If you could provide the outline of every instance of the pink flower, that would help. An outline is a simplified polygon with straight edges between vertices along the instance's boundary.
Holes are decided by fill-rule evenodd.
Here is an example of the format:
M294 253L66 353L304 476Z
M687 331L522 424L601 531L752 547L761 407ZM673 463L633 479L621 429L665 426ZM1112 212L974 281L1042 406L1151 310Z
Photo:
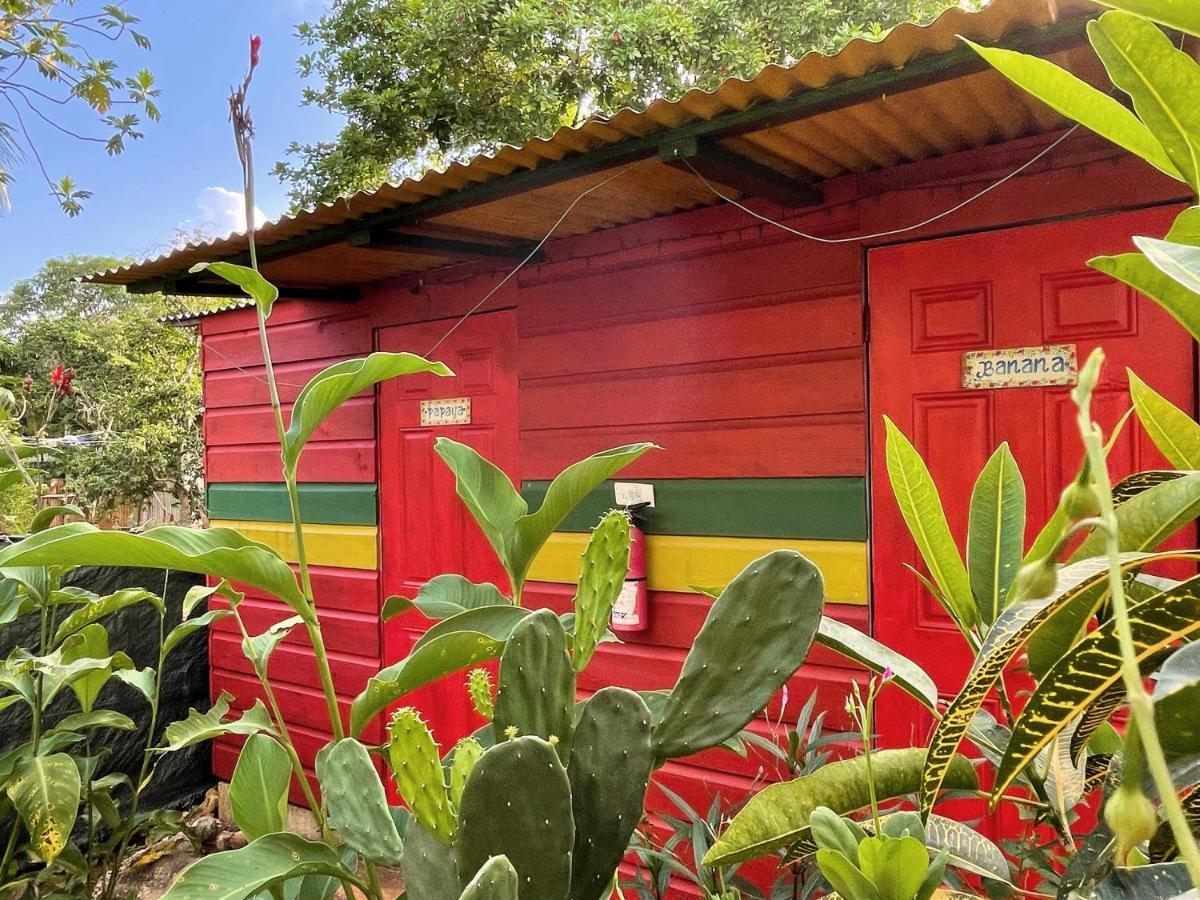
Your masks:
M260 35L255 35L250 38L250 67L252 71L259 63L261 44L262 46L262 39Z

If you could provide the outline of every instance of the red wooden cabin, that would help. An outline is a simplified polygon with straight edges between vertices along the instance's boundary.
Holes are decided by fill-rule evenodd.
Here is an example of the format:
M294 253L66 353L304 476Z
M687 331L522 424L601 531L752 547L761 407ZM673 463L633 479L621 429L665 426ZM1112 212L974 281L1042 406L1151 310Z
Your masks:
M1082 130L1067 135L1063 119L992 72L956 35L1049 56L1095 82L1103 78L1083 29L1101 9L1086 0L997 0L977 15L952 10L929 27L900 26L879 43L855 42L834 57L818 57L617 115L264 225L257 234L262 271L283 290L269 324L286 401L322 366L378 349L434 352L458 377L398 379L347 404L310 443L300 473L316 584L338 688L346 702L414 640L411 620L380 625L380 602L445 571L494 580L499 570L454 495L452 479L430 450L439 433L472 443L505 469L531 498L566 464L599 449L641 439L662 445L620 477L655 484L657 505L647 545L650 629L602 649L584 687L613 683L646 690L671 684L708 604L692 586L721 584L768 548L794 547L824 569L832 612L918 660L952 693L970 661L954 630L903 564L917 562L883 471L882 416L889 415L929 458L960 540L973 478L999 441L1009 440L1028 482L1031 530L1044 520L1073 471L1078 449L1067 386L964 388L963 353L988 349L1070 347L1080 361L1099 343L1110 359L1096 405L1109 426L1128 408L1126 365L1185 410L1197 405L1192 341L1158 307L1084 264L1093 256L1130 250L1132 234L1161 235L1186 198L1182 187ZM290 554L285 501L252 310L235 303L198 319L203 346L210 515ZM99 280L139 290L221 295L226 286L187 271L198 260L247 261L245 236L233 235L104 274ZM328 736L310 651L298 634L272 660L281 702L308 762ZM733 799L750 787L760 764L721 752L669 764L657 778L701 806L714 791ZM580 546L595 510L570 520L537 560L527 598L558 608L570 602ZM854 667L818 648L770 714L789 721L814 689L837 726ZM237 636L222 623L211 637L212 692L231 691L245 707L258 693ZM456 681L425 698L444 737L468 727L465 695ZM883 706L888 741L923 740L929 721L897 695ZM1111 457L1117 473L1160 464L1144 433L1130 426ZM423 427L420 400L470 397L469 423ZM261 626L285 615L278 603L255 597L246 607ZM227 779L236 760L233 745L217 744L214 766ZM500 284L562 217L561 223L528 264Z

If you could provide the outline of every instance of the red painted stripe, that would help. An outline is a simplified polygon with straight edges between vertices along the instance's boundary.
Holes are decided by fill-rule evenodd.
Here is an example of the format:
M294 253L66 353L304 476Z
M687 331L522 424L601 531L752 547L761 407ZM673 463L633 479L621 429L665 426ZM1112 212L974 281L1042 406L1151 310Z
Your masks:
M370 658L377 663L380 651L380 632L378 616L334 610L325 610L318 613L327 650ZM274 624L295 615L294 610L282 602L247 598L239 607L241 617L250 634L259 634ZM285 642L306 648L310 647L307 631L302 627L297 627L285 638ZM213 623L214 630L240 636L236 621L230 617ZM215 595L210 601L209 608L229 608L228 600Z
M265 376L265 370L261 365L242 369L230 369L218 371L205 371L205 410L269 404L270 398ZM344 357L329 358L288 363L275 366L276 379L281 401L285 403L292 402L311 378L329 366L341 361ZM368 391L359 396L370 396L372 392Z
M205 442L208 447L268 444L274 449L279 446L273 413L269 405L206 410L203 418ZM349 400L327 418L311 437L315 441L340 441L369 440L375 438L375 406L373 397L368 396ZM287 404L283 410L285 423L291 423L291 404Z
M282 712L290 726L300 726L317 733L324 733L330 728L323 695L319 690L272 679L272 688ZM233 695L232 706L239 709L249 708L257 698L267 702L261 686L255 677L215 666L211 677L215 697L225 690ZM382 723L368 728L364 733L366 741L382 741ZM339 695L338 705L342 715L344 725L348 722L350 698Z
M371 352L372 341L369 323L357 313L347 316L344 312L340 317L270 325L268 331L273 361L282 363L340 356L354 356ZM206 336L203 340L205 371L216 371L242 367L261 366L263 362L259 335L255 326L244 330Z
M380 608L378 572L359 569L342 569L311 565L309 572L314 594L319 608L341 610L373 616L377 615ZM276 600L259 590L236 582L233 586L248 597L265 601ZM298 573L298 566L292 565L293 571Z
M268 674L272 681L319 692L321 685L311 648L283 643L272 654L268 667ZM368 681L381 667L375 659L330 652L328 654L333 680L340 695L351 698L362 690ZM210 664L213 668L253 676L254 670L242 653L240 636L219 631L210 635Z
M715 422L660 423L653 426L631 425L522 431L520 438L521 477L526 480L551 479L569 464L600 450L643 440L656 441L664 450L649 453L620 473L625 478L696 478L862 476L866 470L865 418L861 412L767 419L750 419Z
M360 441L313 442L306 447L298 469L298 480L306 482L373 483L376 478L375 440ZM279 482L283 476L279 451L268 445L250 446L230 446L209 448L206 453L206 475L209 482Z

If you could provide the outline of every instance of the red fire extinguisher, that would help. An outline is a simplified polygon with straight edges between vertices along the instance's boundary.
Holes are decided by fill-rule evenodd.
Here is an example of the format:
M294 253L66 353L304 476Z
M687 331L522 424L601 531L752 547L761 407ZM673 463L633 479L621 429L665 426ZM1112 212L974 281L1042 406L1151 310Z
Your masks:
M648 598L646 572L646 535L643 529L650 504L639 504L625 509L630 519L630 551L628 571L620 593L613 607L610 624L613 632L630 633L643 631L648 628Z

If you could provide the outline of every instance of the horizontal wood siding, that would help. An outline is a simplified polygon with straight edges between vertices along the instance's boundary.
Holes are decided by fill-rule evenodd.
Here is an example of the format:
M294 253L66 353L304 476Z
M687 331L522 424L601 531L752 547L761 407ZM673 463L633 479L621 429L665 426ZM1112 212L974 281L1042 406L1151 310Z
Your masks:
M382 665L377 548L375 403L371 391L349 401L321 425L306 448L298 470L313 584L343 718L354 695ZM281 460L253 311L240 311L203 320L201 329L204 375L206 470L212 523L229 525L276 548L288 560L296 559L286 495L281 484ZM335 362L371 352L371 323L356 306L288 302L277 307L269 327L276 376L287 419L296 396L311 377ZM271 657L269 671L304 764L311 770L317 749L332 737L313 655L305 628L295 628ZM210 633L211 684L214 697L228 690L236 708L245 709L261 696L261 689L241 650L241 636L232 620L223 620ZM240 609L249 631L257 634L293 613L287 606L252 589ZM231 778L240 741L225 738L214 745L214 766L219 778ZM380 740L383 732L375 727L370 739Z

